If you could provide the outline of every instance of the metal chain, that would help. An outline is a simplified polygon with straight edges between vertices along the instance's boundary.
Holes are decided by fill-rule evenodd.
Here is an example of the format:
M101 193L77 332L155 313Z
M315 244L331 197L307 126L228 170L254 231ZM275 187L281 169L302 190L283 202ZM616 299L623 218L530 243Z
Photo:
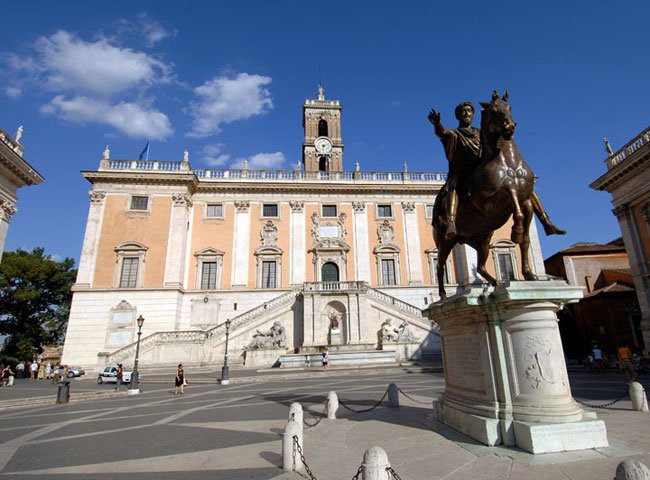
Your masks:
M356 473L352 478L352 480L358 480L359 476L362 472L363 468L362 464L358 469Z
M310 480L318 480L312 473L310 468L306 462L302 449L299 443L297 435L293 435L293 442L294 446L298 453L301 461L305 468ZM295 464L295 453L294 455L294 466Z
M326 417L329 399L325 401L325 404L324 409L320 417L312 424L308 423L304 417L303 415L303 423L308 427L312 428L316 426L321 422L324 417Z
M372 407L365 409L361 410L357 410L352 408L348 406L340 399L339 400L340 405L347 409L348 410L354 413L363 413L371 411L378 407L383 401L387 395L388 393L388 388L384 393L380 400L373 405Z
M575 400L579 403L583 405L587 406L591 408L604 408L612 405L623 399L623 398L629 394L629 390L625 390L619 397L612 401L604 404L598 405L580 401L574 397Z
M425 401L421 401L414 398L399 388L398 387L398 392L402 394L408 399L416 403L420 404L424 404L428 405L430 402L430 400Z
M402 480L392 467L388 466L390 467L386 467L386 471L391 475L392 475L395 480Z

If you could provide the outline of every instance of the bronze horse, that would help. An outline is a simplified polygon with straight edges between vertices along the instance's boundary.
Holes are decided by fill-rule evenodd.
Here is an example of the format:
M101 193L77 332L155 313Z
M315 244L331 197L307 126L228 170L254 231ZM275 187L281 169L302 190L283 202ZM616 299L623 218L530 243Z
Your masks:
M443 280L445 263L452 249L457 243L471 245L477 252L477 272L494 286L498 281L488 273L485 266L490 252L490 241L494 231L503 226L512 215L514 222L510 239L520 247L523 277L527 280L537 280L536 276L531 269L528 253L530 241L529 228L535 212L540 218L546 214L534 190L535 177L532 170L523 159L513 139L516 123L512 120L511 107L507 102L509 93L505 91L503 100L495 90L491 103L482 103L480 140L481 146L480 161L474 171L461 184L458 205L456 224L457 233L448 239L446 235L447 223L446 202L441 201L438 214L439 226L434 229L434 237L438 250L437 280L441 299L447 298ZM556 231L551 231L545 226L547 233L565 233L549 223Z

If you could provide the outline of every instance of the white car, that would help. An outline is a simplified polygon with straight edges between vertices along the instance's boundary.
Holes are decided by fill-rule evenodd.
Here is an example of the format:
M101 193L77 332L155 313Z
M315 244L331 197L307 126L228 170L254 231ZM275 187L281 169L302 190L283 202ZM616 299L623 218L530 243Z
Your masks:
M106 366L98 373L97 384L110 383L116 383L116 375L118 368L117 366ZM123 374L122 383L130 383L132 372L124 371Z

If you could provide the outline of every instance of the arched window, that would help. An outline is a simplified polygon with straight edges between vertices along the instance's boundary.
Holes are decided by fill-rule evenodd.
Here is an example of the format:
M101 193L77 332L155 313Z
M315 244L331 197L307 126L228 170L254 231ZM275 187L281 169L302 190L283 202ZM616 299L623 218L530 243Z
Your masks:
M339 282L339 271L338 267L335 263L331 262L326 262L328 263L323 264L321 272L321 281L326 282Z
M326 120L322 118L319 122L318 127L318 136L328 137L328 124Z
M323 156L319 158L319 171L327 172L329 170L328 165L328 160L326 156Z

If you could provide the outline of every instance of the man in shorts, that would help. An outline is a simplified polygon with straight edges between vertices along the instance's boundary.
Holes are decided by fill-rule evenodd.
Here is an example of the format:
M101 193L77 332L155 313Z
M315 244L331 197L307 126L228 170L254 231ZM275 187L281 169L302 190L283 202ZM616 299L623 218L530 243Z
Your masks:
M618 348L618 354L619 368L625 370L629 383L634 382L637 378L637 374L635 366L634 361L633 355L628 342L625 342L622 347Z

